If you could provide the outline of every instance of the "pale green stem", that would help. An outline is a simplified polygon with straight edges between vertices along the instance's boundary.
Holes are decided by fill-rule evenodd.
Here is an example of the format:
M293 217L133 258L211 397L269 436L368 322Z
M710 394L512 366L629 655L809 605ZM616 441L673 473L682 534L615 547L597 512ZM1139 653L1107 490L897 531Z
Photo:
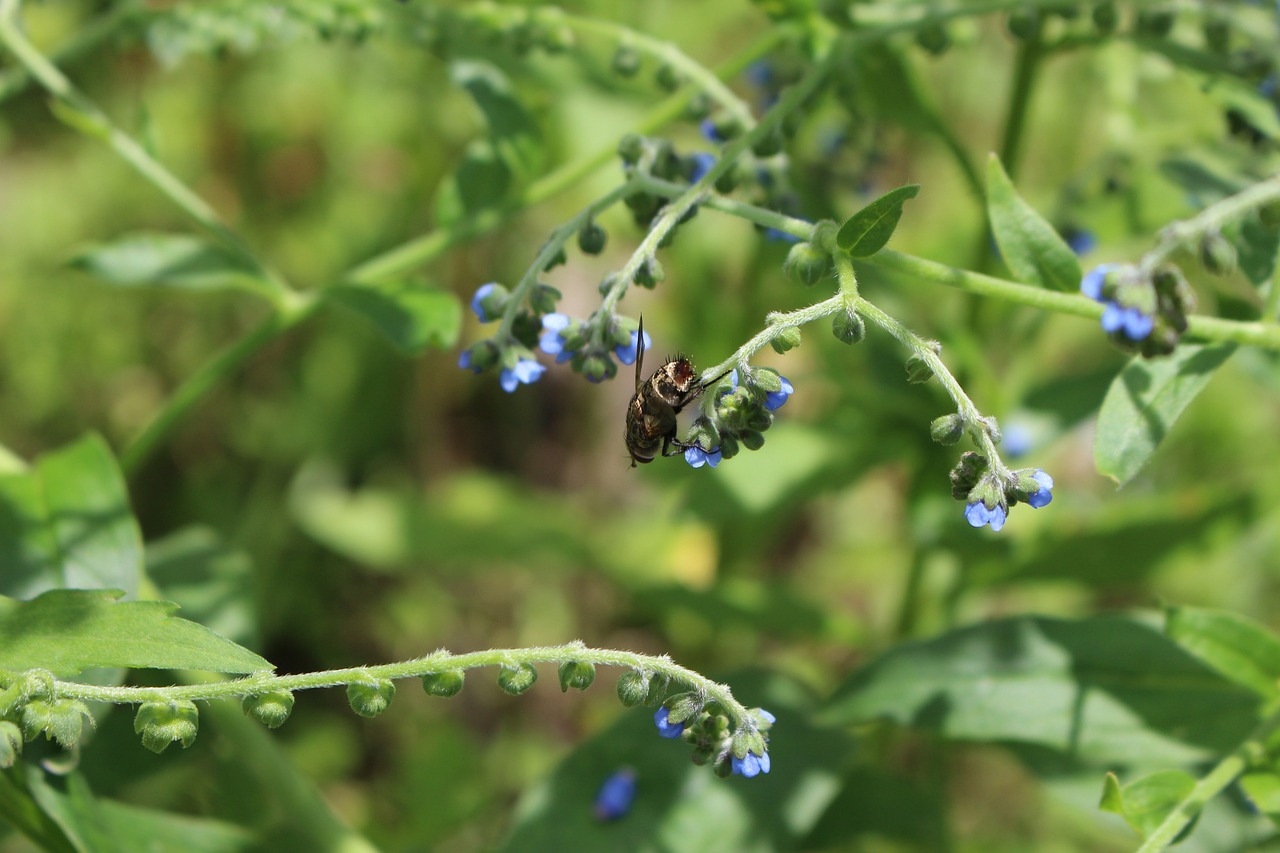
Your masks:
M141 0L125 0L116 4L101 15L79 26L68 41L49 56L54 65L61 65L79 58L112 35L142 9ZM23 90L32 79L26 68L20 66L0 71L0 103Z
M703 372L701 377L703 382L709 381L736 367L745 369L751 358L788 328L799 327L835 313L843 307L845 297L839 294L823 301L792 312L770 314L765 327L740 347L727 359Z
M1219 232L1224 226L1251 211L1280 199L1280 175L1276 175L1251 186L1240 192L1210 205L1191 218L1169 224L1160 231L1158 245L1143 256L1139 266L1144 272L1151 273L1171 255L1183 248L1194 245L1194 241L1206 235Z
M1199 780L1193 788L1176 806L1138 848L1137 853L1156 853L1171 846L1181 833L1200 812L1208 802L1221 793L1252 765L1266 757L1267 742L1276 731L1280 731L1280 711L1267 717L1248 737L1218 763L1206 776Z
M699 696L718 703L735 724L754 725L747 709L734 699L730 688L672 662L668 656L651 656L625 651L589 648L579 642L557 646L490 650L455 655L441 649L421 659L394 663L282 676L264 672L231 681L163 687L113 687L58 680L54 686L58 697L122 704L175 700L201 701L255 695L278 690L288 691L339 686L355 683L368 684L371 679L401 679L490 666L516 667L524 664L578 662L604 666L621 666L666 675L671 681L689 686Z

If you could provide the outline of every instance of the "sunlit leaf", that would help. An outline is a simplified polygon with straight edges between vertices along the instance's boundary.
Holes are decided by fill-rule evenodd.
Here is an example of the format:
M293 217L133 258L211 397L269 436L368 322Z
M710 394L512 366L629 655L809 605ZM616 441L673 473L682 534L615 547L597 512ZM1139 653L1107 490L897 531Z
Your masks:
M1172 355L1157 359L1134 358L1113 381L1100 409L1094 447L1095 463L1098 470L1123 485L1141 470L1183 411L1207 384L1215 372L1235 351L1235 344L1192 345L1182 343Z
M462 309L458 299L452 293L408 282L390 282L368 285L339 285L325 289L324 297L329 301L355 313L369 322L397 349L407 355L421 354L427 347L450 348L456 344L461 325Z
M1265 698L1275 697L1280 690L1280 638L1259 624L1232 612L1189 607L1170 607L1166 613L1165 633L1181 646L1214 668L1225 677L1254 691Z
M1168 770L1150 774L1122 786L1115 774L1107 773L1100 808L1119 815L1144 838L1150 835L1171 813L1190 792L1196 783L1195 778L1183 770ZM1184 832L1191 830L1189 825Z
M59 676L73 676L85 669L115 667L183 669L224 673L249 673L273 668L267 660L196 623L172 616L178 606L168 601L118 601L118 590L51 590L26 603L0 597L0 669L19 671L35 668L47 669Z
M1080 287L1082 273L1075 254L1050 223L1020 197L998 159L993 153L988 161L987 176L987 208L995 239L1002 257L1016 278L1023 282L1052 290L1074 292Z
M885 246L896 228L902 214L903 204L918 195L920 184L910 184L891 190L870 203L845 221L838 232L837 239L839 247L854 257L870 256Z
M276 288L248 262L201 238L181 234L139 233L124 236L111 242L90 246L77 253L70 261L71 265L111 284L130 286L146 285L202 290L238 288L262 292Z

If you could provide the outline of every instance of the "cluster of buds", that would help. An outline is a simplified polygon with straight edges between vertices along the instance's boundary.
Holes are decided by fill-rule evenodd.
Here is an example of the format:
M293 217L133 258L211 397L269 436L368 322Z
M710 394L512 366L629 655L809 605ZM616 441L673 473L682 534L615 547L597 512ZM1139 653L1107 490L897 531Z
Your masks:
M733 458L743 446L750 450L757 450L764 445L764 432L772 425L775 411L783 406L794 391L791 382L770 368L756 368L746 375L747 379L740 384L738 371L734 369L726 379L728 386L719 389L710 405L711 412L700 417L694 422L686 439L691 446L684 452L685 459L692 467L717 466L722 459Z
M1035 510L1047 506L1052 500L1053 479L1041 468L1029 468L999 472L993 469L984 455L969 450L965 453L950 474L953 498L965 502L964 517L974 528L989 525L995 532L1002 528L1012 507L1019 503L1025 503Z
M1194 294L1180 270L1175 265L1165 264L1148 273L1135 266L1115 264L1102 264L1085 275L1081 284L1081 293L1104 306L1101 326L1119 346L1148 357L1171 354L1187 327L1187 317L1194 308Z

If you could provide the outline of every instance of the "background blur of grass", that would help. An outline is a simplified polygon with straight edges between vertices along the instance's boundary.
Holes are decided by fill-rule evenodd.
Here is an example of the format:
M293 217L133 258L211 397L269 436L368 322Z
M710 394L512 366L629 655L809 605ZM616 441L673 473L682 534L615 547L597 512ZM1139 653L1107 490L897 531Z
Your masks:
M867 656L895 642L998 613L1077 614L1169 602L1228 607L1280 628L1280 377L1274 358L1241 351L1181 420L1145 475L1119 493L1093 471L1090 416L1123 360L1091 323L988 304L925 285L884 282L867 271L865 293L934 338L981 408L1036 437L1025 464L1048 468L1059 484L1050 511L1019 510L998 537L966 527L946 481L955 454L928 441L928 421L948 409L937 387L906 385L897 346L872 330L865 345L847 349L818 326L787 357L767 356L797 387L760 453L744 453L713 472L671 461L629 471L620 434L629 378L593 387L561 367L509 397L493 378L457 370L455 351L404 360L358 319L327 313L276 342L212 396L130 484L160 594L183 601L183 561L205 548L219 552L219 594L183 602L191 615L256 648L286 673L410 658L442 646L455 651L569 641L661 653L715 677L746 666L787 671L821 696ZM429 52L392 36L361 45L301 43L162 67L140 47L98 49L68 66L69 75L232 222L290 281L320 288L351 264L432 228L434 193L481 124L471 104ZM0 104L0 437L26 458L95 429L122 448L185 376L259 320L261 308L245 295L109 288L64 265L78 247L136 230L187 231L183 217L103 147L52 119L43 94L31 88ZM540 686L518 700L482 683L443 703L404 683L392 712L370 722L352 716L339 690L300 695L292 720L271 739L344 817L389 849L481 850L503 838L517 796L583 740L621 716L608 672L584 695L561 695L547 670ZM1017 180L1024 195L1058 223L1090 228L1101 243L1083 264L1137 257L1159 225L1194 210L1158 167L1168 157L1240 158L1207 94L1158 59L1115 48L1050 59L1033 102ZM899 183L922 183L892 246L963 267L986 252L981 207L936 139L878 116L854 126L830 98L807 121L792 148L802 216L840 216ZM799 307L813 298L780 274L785 251L744 224L705 210L662 257L669 279L654 292L631 292L622 310L644 315L658 354L682 350L702 365L717 362L761 326L765 312ZM995 749L954 749L919 767L901 744L900 770L927 788L954 788L953 826L963 850L1097 849L1125 841L1029 786L1025 771ZM99 793L142 804L253 821L263 795L216 736L157 757L139 748L119 712L107 716L82 763ZM549 163L560 164L611 146L660 98L654 87L610 78L606 50L512 65L522 96L544 121ZM1015 48L997 20L955 31L956 48L936 61L905 48L928 93L976 163L998 146ZM616 161L573 189L449 254L421 274L466 300L480 283L517 279L551 228L619 180ZM769 26L757 9L731 0L571 3L572 10L627 21L712 66ZM624 263L640 233L614 210L602 258L574 257L546 279L566 293L561 311L589 314L600 276ZM56 43L97 3L59 2L30 8L35 40ZM1191 265L1204 310L1228 314L1251 295L1240 281L1213 281ZM834 133L876 141L870 163L851 144L827 153ZM687 122L669 129L682 151L705 146ZM464 343L482 333L468 312Z

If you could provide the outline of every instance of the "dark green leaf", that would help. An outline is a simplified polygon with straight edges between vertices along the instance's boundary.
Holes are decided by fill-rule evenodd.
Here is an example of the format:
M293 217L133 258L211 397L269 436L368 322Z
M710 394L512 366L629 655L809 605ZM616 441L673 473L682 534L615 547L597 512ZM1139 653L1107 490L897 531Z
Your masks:
M420 354L429 346L446 349L455 346L460 329L462 312L458 299L451 293L407 282L389 282L369 285L339 285L324 290L326 300L354 312L371 323L400 351L408 355Z
M251 647L259 646L253 565L248 555L232 548L209 528L186 528L146 545L147 574L160 591L160 597L177 603L186 616L234 642Z
M1167 179L1176 184L1195 200L1202 207L1244 190L1244 183L1220 176L1196 159L1173 157L1160 162L1159 170Z
M198 624L172 616L178 606L170 602L150 601L117 602L119 591L74 589L49 591L26 603L0 597L0 669L19 671L35 668L47 669L59 676L73 676L85 669L112 667L181 669L223 673L249 673L273 668L267 660Z
M230 288L238 288L261 292L274 290L274 285L263 279L253 266L207 241L190 235L140 233L125 236L109 243L94 245L81 251L71 259L70 264L111 284L133 286L144 285L206 290Z
M130 508L125 482L114 457L101 439L91 435L55 452L40 456L27 473L0 476L0 593L17 598L29 598L49 589L66 587L122 589L128 596L136 596L143 562L140 534Z
M563 851L568 838L574 850L607 850L616 853L659 850L670 853L763 853L794 848L799 838L810 831L839 788L837 771L850 752L850 740L842 732L815 728L806 717L815 699L793 684L774 678L730 679L736 697L771 711L778 718L770 733L771 773L751 779L715 779L710 769L691 764L688 745L680 741L660 741L655 732L652 708L636 708L622 714L615 724L578 747L552 775L526 792L504 851ZM638 794L629 813L617 821L603 822L594 819L591 808L603 780L625 766L635 770Z
M863 849L852 845L862 842L869 849L878 849L887 840L897 843L885 849L918 850L946 850L950 846L945 802L938 789L873 765L859 767L844 776L839 796L830 803L818 824L799 849L804 850L836 850Z
M452 225L485 210L501 206L511 196L514 183L512 172L508 164L500 158L488 140L477 140L468 146L457 169L442 181L436 199L436 218L441 227Z
M1280 638L1259 624L1232 612L1186 607L1172 607L1167 610L1165 631L1167 635L1185 649L1211 666L1225 677L1254 691L1265 698L1273 698L1280 690Z
M1280 229L1263 223L1256 214L1247 217L1241 222L1238 233L1230 237L1237 250L1239 269L1253 284L1261 286L1271 280L1276 266L1277 251L1280 250Z
M1205 386L1214 373L1235 351L1235 344L1192 345L1182 343L1172 355L1158 359L1134 358L1113 381L1100 410L1095 438L1095 463L1100 473L1111 477L1122 486L1141 470L1185 408Z
M0 773L0 816L8 826L20 832L46 853L92 853L81 843L64 832L57 821L50 816L32 794L27 783L28 778L41 771L28 769L20 760L14 767Z
M1082 763L1116 765L1125 763L1168 765L1197 760L1232 748L1256 725L1257 696L1229 682L1151 627L1123 617L1095 617L1075 621L1025 617L994 621L951 632L928 641L896 647L860 669L835 694L820 719L845 726L882 718L910 727L932 730L952 740L1031 743L1057 750Z
M892 235L901 217L903 204L918 194L921 185L909 184L890 191L870 203L845 221L838 232L837 239L839 247L854 257L868 257L884 247Z
M1054 227L1019 196L998 158L993 154L988 161L987 176L987 206L994 237L1005 262L1018 280L1051 290L1074 292L1080 287L1082 273L1076 256Z
M1148 775L1122 786L1115 774L1107 773L1100 808L1122 816L1129 825L1145 839L1167 818L1174 809L1194 788L1196 781L1189 773L1179 770L1167 770Z

